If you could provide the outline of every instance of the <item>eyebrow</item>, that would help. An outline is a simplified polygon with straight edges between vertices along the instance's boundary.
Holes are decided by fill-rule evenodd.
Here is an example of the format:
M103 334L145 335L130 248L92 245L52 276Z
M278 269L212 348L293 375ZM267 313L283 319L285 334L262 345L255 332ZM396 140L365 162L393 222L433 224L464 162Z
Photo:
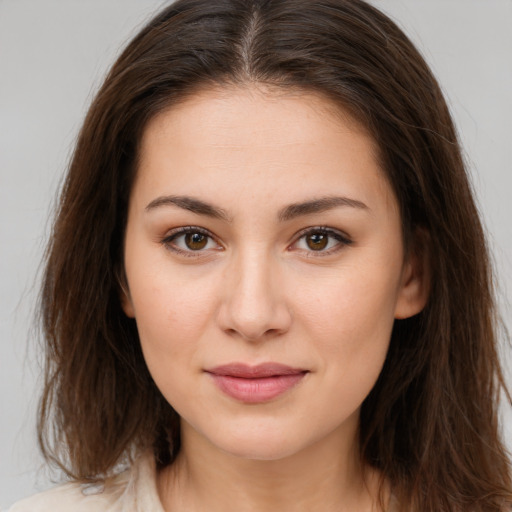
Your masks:
M345 197L335 196L329 196L298 203L293 203L283 208L278 214L279 221L283 222L291 220L297 217L319 213L339 207L349 207L364 210L369 210L369 207L361 201ZM178 196L170 195L168 196L161 196L153 200L146 206L145 210L150 211L162 206L173 205L197 214L231 222L231 219L225 210L203 201L189 196Z
M168 196L162 196L155 199L148 204L145 209L146 211L150 211L159 207L169 205L173 205L200 215L202 215L230 222L231 220L224 210L202 201L188 196L177 196L172 195Z
M300 216L319 213L339 207L350 207L365 210L369 210L369 207L361 201L345 197L335 196L328 196L300 203L296 203L288 205L279 212L278 217L280 221L288 221Z

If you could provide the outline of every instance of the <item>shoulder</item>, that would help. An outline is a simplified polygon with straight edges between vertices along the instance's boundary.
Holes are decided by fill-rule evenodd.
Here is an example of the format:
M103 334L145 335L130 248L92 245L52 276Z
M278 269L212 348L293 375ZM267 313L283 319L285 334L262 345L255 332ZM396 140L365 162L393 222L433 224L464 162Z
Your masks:
M11 507L7 512L62 512L66 511L81 512L90 512L117 511L116 503L126 490L128 478L128 473L124 473L114 478L101 483L93 484L67 483L25 499L18 502Z
M150 510L157 512L163 512L156 488L156 476L154 460L151 456L146 455L139 458L130 469L96 484L83 484L76 482L67 483L15 503L7 512L122 512L126 511L135 512Z

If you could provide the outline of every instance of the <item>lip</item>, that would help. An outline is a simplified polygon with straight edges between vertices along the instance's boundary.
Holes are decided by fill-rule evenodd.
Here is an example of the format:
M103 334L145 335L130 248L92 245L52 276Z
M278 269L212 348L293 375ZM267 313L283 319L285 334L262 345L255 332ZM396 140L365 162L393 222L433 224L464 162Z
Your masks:
M219 366L206 370L221 391L232 398L245 403L261 403L269 401L283 394L297 385L309 371L277 363L271 362L252 366L241 363L233 363Z

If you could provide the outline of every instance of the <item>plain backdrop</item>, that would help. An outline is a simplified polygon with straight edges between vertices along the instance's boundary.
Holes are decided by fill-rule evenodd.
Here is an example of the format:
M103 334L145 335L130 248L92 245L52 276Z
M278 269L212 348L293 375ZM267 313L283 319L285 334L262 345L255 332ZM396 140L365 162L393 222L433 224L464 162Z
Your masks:
M38 379L40 356L31 328L36 297L39 264L48 230L51 207L85 111L106 70L124 45L164 2L156 0L0 0L0 506L6 507L14 501L51 485L38 453L35 440L35 412L40 385ZM480 207L494 253L499 278L501 310L506 324L512 331L512 230L510 226L512 219L512 0L374 0L375 4L393 17L420 48L437 75L446 94L460 132ZM512 445L511 413L504 409L503 423L507 442Z

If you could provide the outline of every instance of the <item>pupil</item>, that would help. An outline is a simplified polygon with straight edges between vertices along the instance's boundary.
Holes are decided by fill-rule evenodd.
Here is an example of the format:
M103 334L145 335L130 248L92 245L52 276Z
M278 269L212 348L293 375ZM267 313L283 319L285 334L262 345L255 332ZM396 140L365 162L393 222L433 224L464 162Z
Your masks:
M310 235L309 235L307 239L307 243L310 249L315 250L320 250L324 249L327 245L328 241L328 236L324 234L318 233Z
M200 233L189 233L185 235L185 242L188 248L192 250L197 250L201 249L205 247L207 242L207 237Z

